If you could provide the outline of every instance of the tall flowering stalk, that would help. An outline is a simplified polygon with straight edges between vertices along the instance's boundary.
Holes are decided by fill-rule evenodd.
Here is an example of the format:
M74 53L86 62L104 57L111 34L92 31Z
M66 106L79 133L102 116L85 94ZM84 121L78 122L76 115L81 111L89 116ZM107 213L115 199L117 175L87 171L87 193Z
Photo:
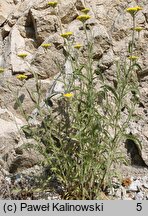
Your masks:
M126 10L132 17L133 24L132 25L132 39L130 43L129 44L129 52L131 56L133 55L135 44L135 32L137 31L136 28L136 16L138 12L138 11L142 10L142 7L138 6L134 6L136 7L127 8ZM132 63L132 58L130 61L130 66Z

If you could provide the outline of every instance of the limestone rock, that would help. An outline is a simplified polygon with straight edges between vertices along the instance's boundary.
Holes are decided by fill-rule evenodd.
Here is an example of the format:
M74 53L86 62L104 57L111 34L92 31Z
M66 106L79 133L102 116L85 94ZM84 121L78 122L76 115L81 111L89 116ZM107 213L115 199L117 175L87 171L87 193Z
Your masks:
M15 145L19 142L20 136L19 131L20 127L24 124L22 120L14 116L11 112L6 109L0 109L0 141L1 139L0 146L0 155L1 159L6 166L7 163L8 155L10 155L13 150Z
M23 38L20 34L19 30L18 30L17 26L14 26L9 36L10 38L11 39L7 39L11 41L10 47L8 43L7 52L11 53L10 54L10 60L12 69L12 73L18 73L25 72L26 70L27 65L25 64L24 60L17 56L19 53L23 53L25 52L26 54L25 47L25 42Z
M0 26L2 26L7 19L9 15L13 10L14 8L13 1L12 0L8 0L6 1L1 1L0 4Z
M65 58L62 52L62 49L61 51L57 49L56 50L56 45L58 48L58 44L60 44L60 40L56 42L56 39L55 42L52 36L51 40L48 42L53 42L52 46L46 50L45 48L41 47L39 47L37 52L34 55L32 59L31 66L33 71L34 71L40 75L42 76L40 77L46 78L51 77L57 74L59 71L58 65L62 65L60 66L62 67ZM55 36L56 38L56 35Z
M59 16L61 20L61 21L63 24L67 24L74 20L78 15L78 12L73 2L71 1L66 1L62 3L59 9Z
M57 32L59 27L59 24L57 16L53 15L51 15L48 13L48 9L40 11L33 9L31 9L30 12L32 19L33 24L34 26L36 39L38 43L39 44L40 44L48 37L53 33Z
M0 146L0 166L4 169L12 173L16 172L18 169L22 169L26 168L31 167L37 163L39 159L41 160L42 158L38 152L34 151L34 149L28 151L23 148L23 144L25 141L24 135L19 131L21 126L22 127L25 123L20 119L15 117L11 112L6 109L0 109L0 141L1 139Z

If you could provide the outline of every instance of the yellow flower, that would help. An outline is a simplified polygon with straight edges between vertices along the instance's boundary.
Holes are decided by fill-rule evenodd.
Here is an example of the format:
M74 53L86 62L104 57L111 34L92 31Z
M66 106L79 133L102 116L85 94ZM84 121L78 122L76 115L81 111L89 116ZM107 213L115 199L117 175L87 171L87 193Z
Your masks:
M138 32L142 31L144 28L140 27L135 27L134 30Z
M80 15L76 18L82 22L84 22L91 18L91 16L84 14L86 15Z
M79 49L83 46L81 44L77 44L75 45L74 46L75 49Z
M58 2L53 1L55 2L51 1L53 2L48 2L48 5L52 7L56 7L58 3Z
M85 8L80 11L86 14L91 10L89 8Z
M142 10L142 7L138 6L134 7L128 8L125 10L132 15L132 16L136 14L139 10Z
M71 32L64 32L66 33L62 33L61 36L62 37L67 39L68 38L74 33Z
M127 58L133 61L137 60L139 57L137 56L130 56Z
M144 9L143 8L139 6L136 6L137 11Z
M66 98L69 98L73 97L73 94L71 93L66 93L62 95Z
M27 53L21 53L17 54L18 57L25 58L27 55Z
M16 78L22 81L28 78L26 75L20 74L16 76Z
M41 44L42 47L47 48L51 46L51 44L49 43L45 44Z
M0 67L0 73L3 73L4 72L4 68Z

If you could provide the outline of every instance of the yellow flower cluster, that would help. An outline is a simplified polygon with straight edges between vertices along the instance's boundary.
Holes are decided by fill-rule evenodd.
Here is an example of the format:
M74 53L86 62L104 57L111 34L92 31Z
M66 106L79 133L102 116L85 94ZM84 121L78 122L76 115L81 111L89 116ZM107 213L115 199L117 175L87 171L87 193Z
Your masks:
M134 61L138 59L140 57L136 56L129 56L128 59Z
M18 57L25 58L27 55L27 53L21 53L17 54Z
M16 78L22 81L27 79L28 77L27 76L23 74L20 74L16 76Z
M83 46L81 44L77 44L75 45L74 46L75 49L79 49Z
M64 32L66 33L62 33L61 36L62 37L67 39L68 38L74 33L71 32Z
M42 47L47 48L51 46L51 44L49 43L45 43L47 44L41 44Z
M134 7L131 7L126 9L126 11L132 15L133 16L140 10L142 10L142 7L138 6Z
M52 2L48 2L48 6L55 7L57 6L58 2L54 1L50 1Z
M91 18L91 16L86 14L82 15L79 15L77 18L79 21L84 22Z
M73 93L66 93L62 95L66 98L70 98L73 97Z
M3 73L4 72L4 68L0 67L0 73Z

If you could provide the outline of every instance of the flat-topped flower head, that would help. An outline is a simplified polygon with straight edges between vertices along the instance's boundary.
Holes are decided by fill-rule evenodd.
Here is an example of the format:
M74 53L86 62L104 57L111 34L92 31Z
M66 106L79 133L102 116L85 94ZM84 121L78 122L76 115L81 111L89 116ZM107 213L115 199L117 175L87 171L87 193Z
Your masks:
M27 55L27 53L20 53L16 55L21 58L25 58Z
M47 48L51 46L51 44L49 43L45 43L41 44L41 46L47 49Z
M73 93L66 93L62 95L66 98L72 98L73 97Z
M142 10L142 7L138 6L133 7L129 8L128 8L125 10L133 16L140 10Z
M92 17L86 14L83 15L79 15L77 18L79 21L84 22L91 18Z
M129 56L128 59L134 61L138 59L140 57L136 56Z
M91 10L89 8L85 8L80 11L86 14Z
M62 33L61 36L62 37L67 39L68 38L74 33L71 32L64 32L66 33Z
M58 3L59 2L53 1L47 3L48 5L48 6L52 7L56 7Z
M74 47L75 49L79 49L83 46L80 44L75 44Z
M144 28L142 27L135 27L134 30L138 32L142 31Z
M20 74L16 76L16 78L22 81L27 79L28 77L27 76L23 74Z
M4 72L4 68L0 67L0 73L3 73Z

